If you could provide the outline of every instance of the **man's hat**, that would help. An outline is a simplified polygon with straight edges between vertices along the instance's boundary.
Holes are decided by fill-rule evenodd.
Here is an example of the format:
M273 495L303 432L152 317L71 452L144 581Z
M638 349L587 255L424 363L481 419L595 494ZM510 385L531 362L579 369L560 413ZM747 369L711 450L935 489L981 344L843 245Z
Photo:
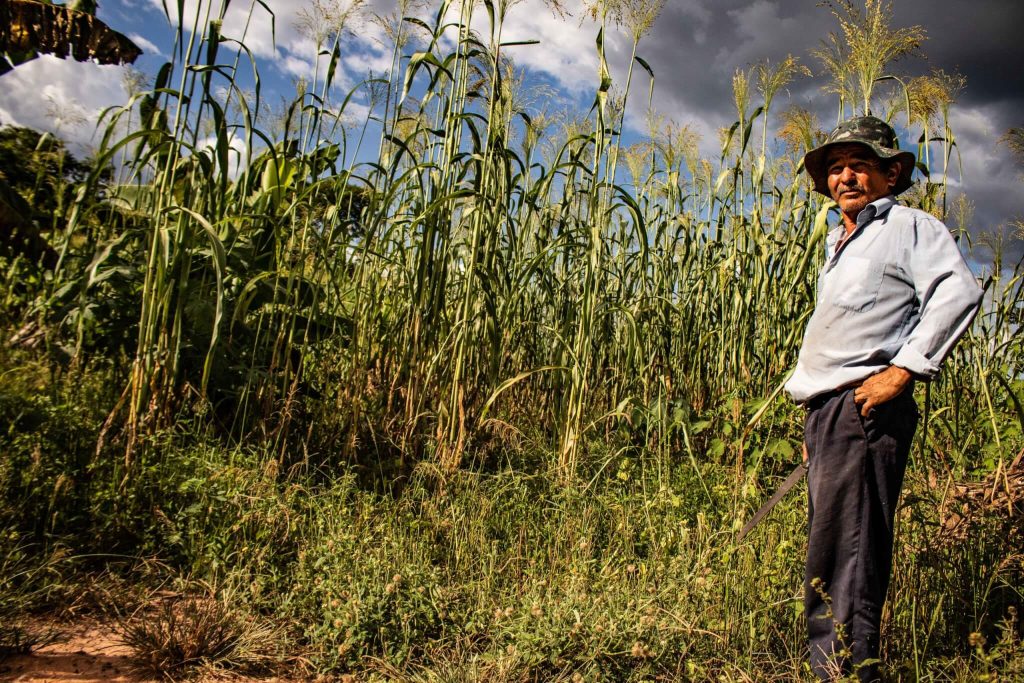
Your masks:
M880 159L897 159L901 164L901 172L891 192L896 196L912 185L911 177L915 163L915 156L910 152L900 150L898 140L892 127L885 122L873 116L864 116L851 119L842 123L829 134L822 145L808 152L804 158L804 165L814 184L814 189L827 197L831 197L827 183L826 157L829 148L841 144L856 143L866 145Z

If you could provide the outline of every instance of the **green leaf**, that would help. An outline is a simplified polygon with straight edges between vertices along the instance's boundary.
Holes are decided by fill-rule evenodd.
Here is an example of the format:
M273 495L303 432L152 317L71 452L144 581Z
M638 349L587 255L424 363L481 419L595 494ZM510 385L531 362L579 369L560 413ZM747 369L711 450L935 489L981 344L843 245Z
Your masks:
M633 57L641 67L645 69L651 78L654 79L654 72L650 66L645 60L638 56Z

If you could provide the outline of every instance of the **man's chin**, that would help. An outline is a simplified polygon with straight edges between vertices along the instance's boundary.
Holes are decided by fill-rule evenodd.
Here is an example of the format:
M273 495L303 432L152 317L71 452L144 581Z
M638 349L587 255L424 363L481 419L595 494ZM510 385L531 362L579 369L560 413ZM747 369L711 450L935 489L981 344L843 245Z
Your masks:
M861 194L853 197L841 197L836 201L843 213L849 214L856 213L863 209L870 203L865 195Z

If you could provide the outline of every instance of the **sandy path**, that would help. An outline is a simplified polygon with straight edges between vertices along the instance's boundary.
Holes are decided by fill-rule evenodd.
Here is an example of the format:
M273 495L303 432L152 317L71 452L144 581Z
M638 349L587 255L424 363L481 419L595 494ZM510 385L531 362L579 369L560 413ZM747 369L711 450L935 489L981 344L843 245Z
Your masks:
M110 623L87 617L77 617L73 621L41 620L34 625L33 632L52 632L59 635L57 642L35 649L28 655L16 655L0 661L0 682L36 683L167 683L168 679L157 677L140 671L129 647L123 644ZM211 669L190 672L187 680L191 683L299 683L310 679L299 676L252 677L228 671ZM336 678L319 679L350 683L356 680L347 674Z
M139 683L153 679L133 673L133 662L130 656L130 650L117 639L112 629L92 620L53 625L61 634L59 641L38 649L31 654L11 657L0 663L0 681L44 683L64 683L72 681L76 683Z

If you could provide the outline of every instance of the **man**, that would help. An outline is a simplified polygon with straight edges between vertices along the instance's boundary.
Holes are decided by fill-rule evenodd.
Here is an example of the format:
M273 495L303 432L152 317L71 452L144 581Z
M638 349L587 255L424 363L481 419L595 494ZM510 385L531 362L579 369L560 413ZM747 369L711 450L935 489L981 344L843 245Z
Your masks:
M806 410L804 456L808 461L809 531L805 586L811 669L825 681L855 670L861 681L878 681L879 626L891 568L894 516L918 415L913 395L914 380L935 378L943 359L972 322L983 294L946 227L930 214L896 204L894 197L910 187L915 155L901 149L891 126L869 115L841 123L821 146L807 153L803 161L816 191L836 201L843 221L826 237L826 262L819 275L816 307L806 330L795 371L785 388Z

